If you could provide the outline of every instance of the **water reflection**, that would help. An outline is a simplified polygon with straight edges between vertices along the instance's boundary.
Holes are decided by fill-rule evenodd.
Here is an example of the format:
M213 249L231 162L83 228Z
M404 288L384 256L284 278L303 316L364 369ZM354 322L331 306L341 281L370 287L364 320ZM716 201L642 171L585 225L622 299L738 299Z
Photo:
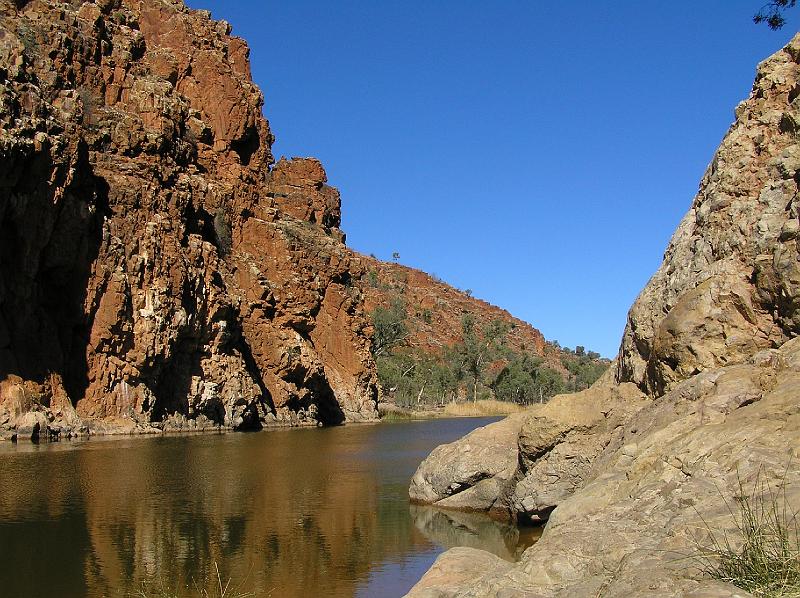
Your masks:
M518 560L524 550L535 543L541 535L543 528L521 528L474 513L443 510L428 506L410 505L410 512L416 528L428 539L435 544L448 548L464 546L486 550L506 560L513 562Z
M0 586L6 596L124 596L152 581L182 595L192 595L215 575L215 565L242 590L271 596L309 596L398 595L407 590L442 549L457 544L499 548L505 558L514 558L514 529L481 524L461 514L435 515L415 506L410 514L405 490L417 464L435 445L453 440L489 420L461 419L337 428L235 434L92 441L72 444L0 446Z

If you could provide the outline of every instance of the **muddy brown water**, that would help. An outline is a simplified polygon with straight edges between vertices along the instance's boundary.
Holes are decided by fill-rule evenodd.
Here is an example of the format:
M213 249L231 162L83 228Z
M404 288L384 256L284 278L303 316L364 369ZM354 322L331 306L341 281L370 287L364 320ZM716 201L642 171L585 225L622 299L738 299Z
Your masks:
M537 534L479 516L408 505L407 484L420 461L437 445L451 441L496 418L462 418L253 433L92 440L35 445L0 443L0 595L5 597L152 596L193 596L215 584L217 568L223 582L230 580L229 597L242 593L258 596L286 597L325 596L391 597L403 595L446 548L463 545L483 548L511 561L535 540Z

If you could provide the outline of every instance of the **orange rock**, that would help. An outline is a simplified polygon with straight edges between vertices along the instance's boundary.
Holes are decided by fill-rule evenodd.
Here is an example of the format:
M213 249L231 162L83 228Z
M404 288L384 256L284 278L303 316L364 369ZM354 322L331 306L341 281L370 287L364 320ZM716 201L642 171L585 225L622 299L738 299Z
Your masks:
M21 392L35 394L42 407L67 419L72 406L98 430L194 429L216 425L238 428L325 423L376 418L376 381L362 296L347 283L362 270L341 241L339 193L329 185L322 165L314 159L282 160L273 167L272 132L262 114L263 96L250 79L249 51L244 41L230 37L230 26L172 0L118 0L72 5L43 0L18 8L16 3L0 0L5 29L0 45L0 105L20 108L0 111L0 411L14 409Z

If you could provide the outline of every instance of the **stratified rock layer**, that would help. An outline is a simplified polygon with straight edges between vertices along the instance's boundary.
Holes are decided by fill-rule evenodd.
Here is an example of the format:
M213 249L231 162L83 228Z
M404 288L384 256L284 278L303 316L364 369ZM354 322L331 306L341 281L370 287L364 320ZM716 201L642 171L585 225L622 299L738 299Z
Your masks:
M262 114L263 95L251 81L247 45L204 11L191 11L178 0L103 0L67 3L51 1L9 2L0 0L0 359L0 402L7 428L28 410L45 414L52 428L76 426L79 416L100 431L122 422L124 429L229 427L252 428L267 424L332 423L376 417L376 381L360 291L349 282L363 272L341 241L339 192L327 185L323 166L314 159L281 160L273 169L272 134Z
M764 490L783 493L791 508L800 509L800 341L797 337L800 275L798 182L800 178L800 34L787 47L760 65L751 96L736 109L736 119L703 179L699 193L670 243L663 264L631 308L616 367L584 393L560 396L524 415L482 429L482 446L475 446L477 433L433 452L415 474L410 490L412 498L445 507L459 495L458 508L481 510L500 505L516 518L548 522L541 540L513 567L492 562L485 554L469 550L445 552L409 596L626 596L749 596L744 590L707 579L688 557L710 545L709 532L735 538L731 506L743 488L757 496ZM471 454L489 450L500 463L516 463L515 468L477 468ZM494 496L485 492L496 477Z

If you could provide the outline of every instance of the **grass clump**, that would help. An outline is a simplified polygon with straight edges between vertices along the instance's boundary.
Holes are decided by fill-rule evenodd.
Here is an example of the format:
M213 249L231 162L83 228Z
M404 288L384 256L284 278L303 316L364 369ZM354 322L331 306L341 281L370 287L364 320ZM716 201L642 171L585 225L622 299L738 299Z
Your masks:
M505 401L491 399L447 404L444 409L444 414L459 417L475 417L499 415L508 415L522 411L523 407L517 404Z
M705 546L699 546L697 559L703 572L710 577L732 584L760 597L800 597L800 536L798 525L798 511L792 508L787 499L785 473L777 489L769 486L759 472L751 492L746 491L742 480L738 478L738 491L733 501L723 498L734 520L735 528L732 533L715 532L706 526L710 540Z

